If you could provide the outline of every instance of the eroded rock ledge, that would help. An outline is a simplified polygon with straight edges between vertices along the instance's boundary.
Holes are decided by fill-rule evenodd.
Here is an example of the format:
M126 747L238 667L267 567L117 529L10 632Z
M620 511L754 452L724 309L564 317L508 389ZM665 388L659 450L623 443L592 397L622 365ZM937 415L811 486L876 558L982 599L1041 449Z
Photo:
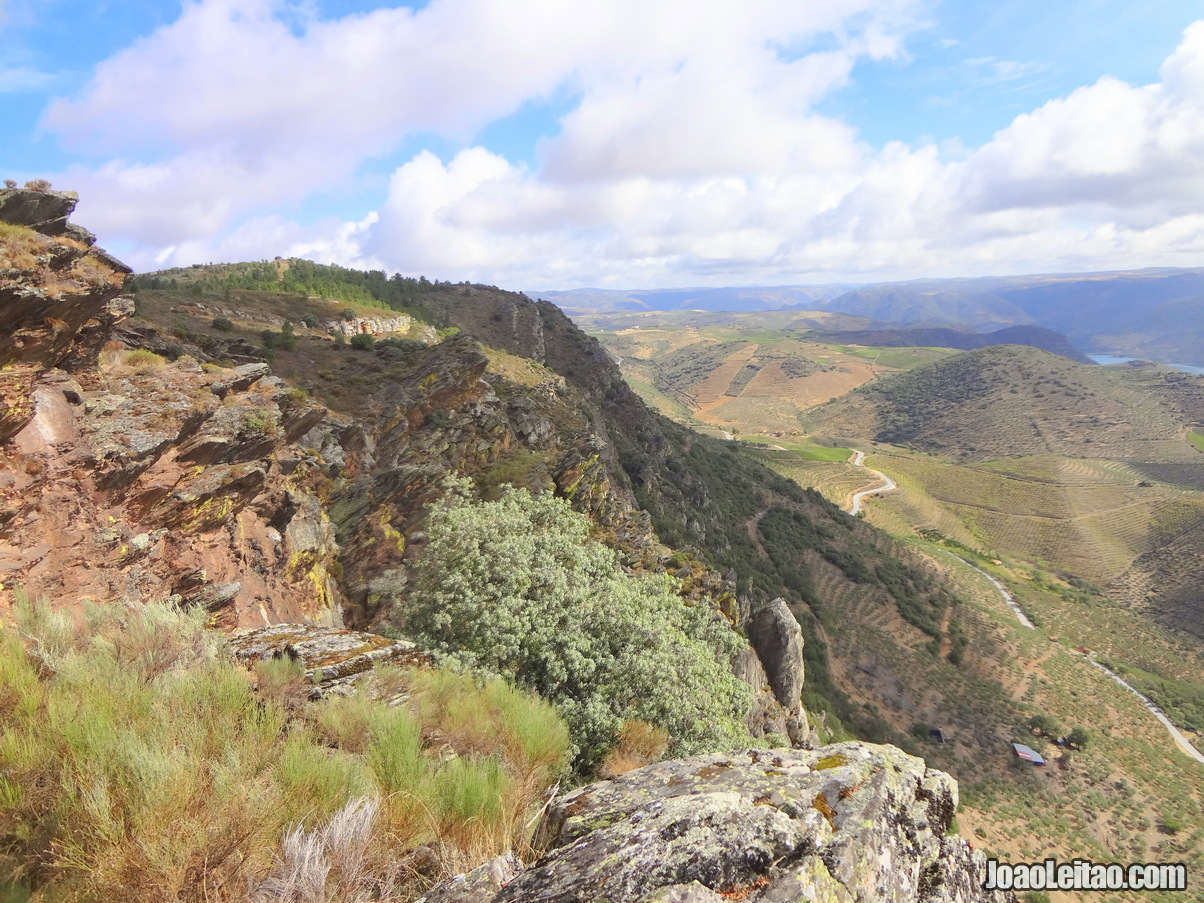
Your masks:
M314 686L313 697L349 692L359 680L369 675L376 666L385 664L404 665L431 665L431 656L411 642L391 640L378 635L336 628L296 624L283 624L237 632L229 639L237 660L247 663L265 659L287 657L299 662L305 670L305 676Z
M422 900L433 903L455 900L485 903L628 903L714 903L737 898L751 903L923 901L927 903L1009 902L1014 896L983 891L984 857L950 831L959 796L954 779L893 747L851 742L813 750L754 750L697 756L653 765L570 793L554 802L539 829L538 844L548 851L535 865L516 874L493 863L436 887Z

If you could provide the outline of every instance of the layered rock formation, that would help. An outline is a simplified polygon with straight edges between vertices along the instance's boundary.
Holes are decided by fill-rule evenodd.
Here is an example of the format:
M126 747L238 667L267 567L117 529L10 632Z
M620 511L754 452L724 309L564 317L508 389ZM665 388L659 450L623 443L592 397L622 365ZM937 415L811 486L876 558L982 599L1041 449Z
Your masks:
M132 302L119 296L128 268L94 246L95 236L66 222L78 199L72 194L15 189L0 190L0 333L5 339L0 345L0 443L11 439L32 417L32 394L35 381L46 371L61 366L75 370L94 357L114 324L132 309Z
M435 888L422 900L433 903L455 900L464 903L714 903L735 899L756 903L878 903L912 901L931 903L1007 903L1013 895L982 890L986 860L950 831L959 796L953 779L892 747L845 743L812 751L778 750L702 755L654 765L573 792L556 800L544 817L537 840L547 852L529 868L518 872L507 862L492 863Z
M240 631L229 638L237 660L250 664L261 660L288 658L300 663L305 678L313 687L311 696L315 699L329 694L347 694L379 665L420 666L430 664L430 656L411 642L391 640L379 635L342 629L295 624L283 624Z
M64 222L76 202L72 195L8 190L0 194L0 213L29 223L0 223L0 328L5 336L0 352L0 585L10 601L15 588L58 606L94 601L135 603L175 598L213 610L218 623L233 626L292 621L340 624L342 609L334 535L320 499L330 489L325 460L295 443L328 413L271 376L263 363L235 369L207 368L186 357L172 365L151 355L129 356L120 342L109 344L114 325L133 308L119 293L128 270L88 243L92 236Z
M377 336L393 333L408 332L414 324L413 318L407 315L401 315L394 317L357 317L347 320L342 319L330 321L324 324L326 331L333 335L341 335L348 338L358 334L366 334Z

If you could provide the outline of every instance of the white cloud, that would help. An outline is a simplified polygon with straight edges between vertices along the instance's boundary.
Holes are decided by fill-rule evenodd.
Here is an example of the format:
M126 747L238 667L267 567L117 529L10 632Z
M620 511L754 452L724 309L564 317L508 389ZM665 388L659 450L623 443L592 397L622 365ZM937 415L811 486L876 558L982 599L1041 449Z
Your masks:
M558 91L579 92L585 100L565 127L577 139L556 144L568 168L596 163L583 149L602 139L615 151L629 138L640 142L634 154L620 155L615 165L643 171L652 160L681 158L689 148L695 171L740 171L751 162L769 171L790 161L802 135L791 116L845 78L855 54L890 54L917 0L717 0L701 7L693 0L604 0L435 0L418 12L403 7L321 21L285 0L190 0L177 20L102 63L81 95L52 103L42 121L72 149L114 157L89 176L75 170L114 226L130 223L167 188L168 205L189 211L175 225L152 212L139 232L159 231L166 243L213 233L213 222L224 222L346 183L364 161L390 154L407 135L435 133L463 142L487 124ZM834 31L841 36L841 50L820 57L780 58L780 50ZM630 115L642 95L645 116L624 134L612 134L609 119ZM662 117L687 97L697 98L666 130Z
M1152 86L1132 86L1108 77L1018 117L980 149L865 145L847 123L815 113L816 103L851 80L857 60L898 55L920 4L911 0L727 0L700 5L694 0L434 0L422 10L388 9L326 21L277 0L202 0L186 4L180 19L102 64L84 93L51 106L44 121L71 143L112 153L110 161L57 178L83 194L81 221L135 243L148 264L169 244L171 262L298 254L458 281L465 278L517 287L777 282L862 275L880 278L1000 271L1101 268L1198 262L1204 245L1204 22L1191 26ZM469 147L444 160L425 150L396 165L380 210L351 223L291 224L279 208L347 184L366 160L388 156L407 135L437 133L460 145L522 104L555 95L573 99L557 134L540 142L537 166L519 165L484 147ZM1020 79L1034 71L1022 64L982 60L996 80ZM808 49L822 34L825 51Z
M37 91L45 88L54 81L54 75L26 66L12 66L10 67L0 67L0 93L16 93ZM0 22L3 22L3 7L0 5Z
M969 159L964 186L969 208L987 211L1013 208L1096 207L1095 219L1113 218L1121 228L1190 214L1204 207L1204 94L1204 24L1191 25L1177 49L1162 66L1160 83L1137 88L1108 77L1018 118Z

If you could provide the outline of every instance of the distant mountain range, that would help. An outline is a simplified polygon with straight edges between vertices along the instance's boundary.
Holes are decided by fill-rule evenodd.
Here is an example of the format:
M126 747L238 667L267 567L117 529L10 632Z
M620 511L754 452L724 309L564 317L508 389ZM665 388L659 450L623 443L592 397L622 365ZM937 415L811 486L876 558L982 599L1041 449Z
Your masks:
M632 290L580 289L565 291L527 292L528 297L551 301L571 316L587 313L690 310L713 311L762 311L784 309L824 309L832 299L845 294L858 286L844 284L790 286Z
M1006 327L986 334L947 327L884 328L817 332L812 338L818 341L829 341L840 344L882 347L941 347L968 350L1003 344L1025 345L1042 349L1082 363L1091 363L1090 359L1075 348L1062 333L1042 327L1021 325Z
M870 318L888 326L961 327L985 332L1020 325L1042 326L1065 334L1079 352L1098 352L1177 363L1204 364L1204 268L1196 268L929 280L867 285L813 285L675 290L621 291L587 289L539 294L572 314L646 310L825 310Z

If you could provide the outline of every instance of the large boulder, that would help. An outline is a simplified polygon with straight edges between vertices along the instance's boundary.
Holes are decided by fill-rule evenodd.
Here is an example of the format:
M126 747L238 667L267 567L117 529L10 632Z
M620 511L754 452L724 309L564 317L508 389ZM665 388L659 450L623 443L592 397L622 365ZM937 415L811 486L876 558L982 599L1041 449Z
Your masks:
M761 661L778 702L789 711L800 704L805 674L803 652L804 640L800 626L783 599L779 597L754 612L746 625L749 641Z
M803 650L804 640L800 625L783 599L779 597L753 611L745 626L751 647L757 654L773 694L785 713L787 733L793 745L802 747L813 745L814 737L802 705L802 691L805 674Z
M839 902L1007 903L1013 896L981 890L986 860L950 831L958 799L955 781L896 748L853 742L812 750L754 750L697 756L650 766L564 795L551 806L540 827L537 842L547 853L488 899L488 903L640 903L737 899L752 903Z
M26 226L46 235L58 236L68 232L68 219L78 203L78 195L73 192L62 192L15 188L0 190L0 221Z

